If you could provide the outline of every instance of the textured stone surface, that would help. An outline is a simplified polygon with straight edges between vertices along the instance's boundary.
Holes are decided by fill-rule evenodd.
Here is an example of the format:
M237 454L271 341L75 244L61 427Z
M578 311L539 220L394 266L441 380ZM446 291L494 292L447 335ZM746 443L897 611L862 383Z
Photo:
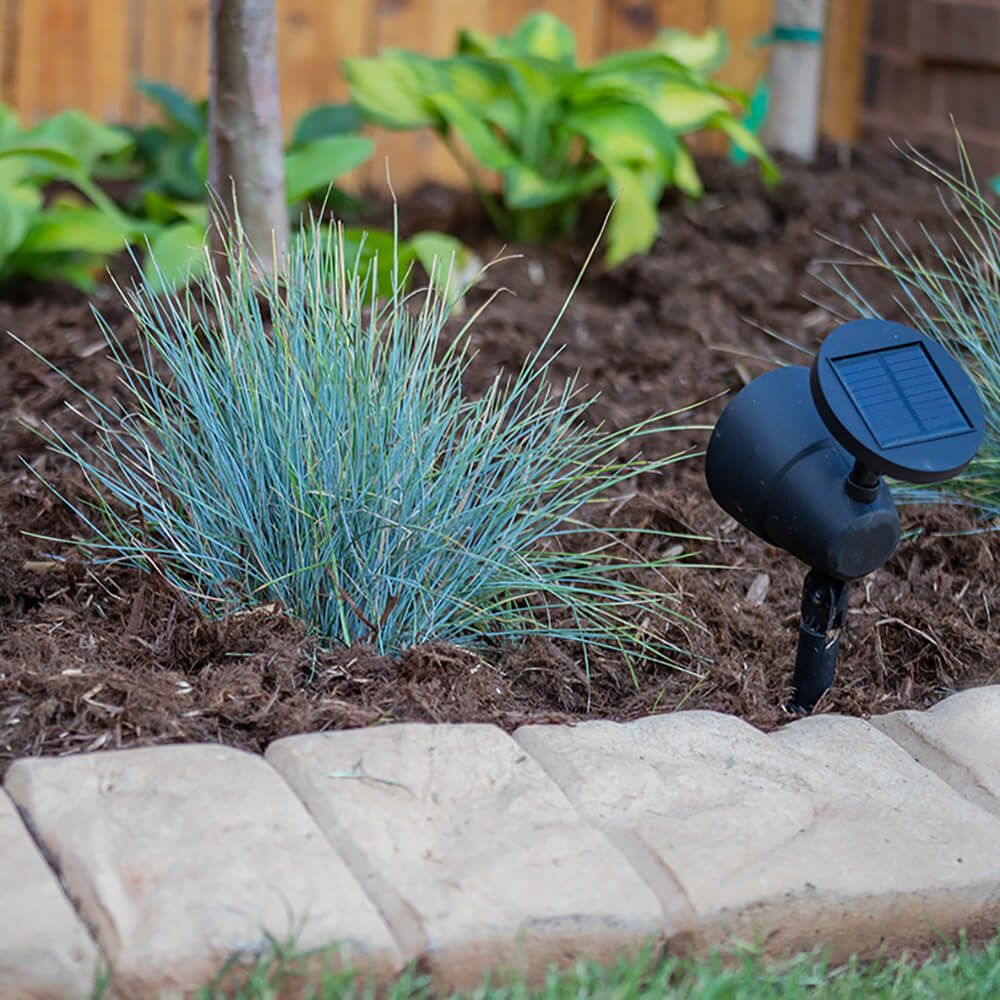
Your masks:
M872 725L891 738L918 762L935 773L966 798L1000 817L1000 686L989 686L953 695L924 712L902 711L871 719Z
M0 997L21 1000L69 1000L90 995L101 960L98 949L83 923L76 914L21 819L13 802L0 789Z
M608 961L662 933L664 917L655 897L602 835L582 822L557 788L511 739L492 725L404 725L286 738L271 745L266 757L300 795L319 824L360 877L410 956L424 955L440 985L471 986L480 980L483 968L519 967L536 979L548 963L569 959L577 951ZM678 933L681 919L691 915L681 892L666 907L670 933Z
M581 811L608 832L654 886L670 881L686 891L701 927L696 943L702 947L731 935L761 942L770 954L825 944L837 960L853 953L870 956L883 945L891 949L917 948L965 925L973 933L988 933L1000 917L1000 822L956 793L875 729L860 720L823 716L798 722L768 736L734 718L702 711L647 718L627 725L594 721L574 727L530 726L518 730L514 738L539 761Z
M301 949L345 941L347 959L377 976L395 972L402 963L389 931L358 884L292 792L260 757L220 746L186 745L107 752L66 758L21 760L10 767L6 789L27 814L85 920L93 927L115 971L115 987L122 995L142 998L203 985L234 951L250 955L267 950L267 932L284 942L291 933Z

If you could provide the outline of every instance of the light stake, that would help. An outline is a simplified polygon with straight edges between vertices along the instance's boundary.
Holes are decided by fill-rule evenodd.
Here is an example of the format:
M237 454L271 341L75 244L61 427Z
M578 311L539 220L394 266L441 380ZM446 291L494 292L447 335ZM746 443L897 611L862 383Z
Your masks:
M792 709L809 712L834 681L840 636L846 620L848 584L885 564L900 541L900 525L894 499L882 476L921 484L941 482L960 473L974 457L984 432L983 408L974 384L959 362L934 340L904 325L866 318L843 325L825 339L810 368L789 365L756 378L733 398L719 419L708 443L705 468L708 486L718 505L765 541L785 549L810 566L803 588L802 615L793 682Z

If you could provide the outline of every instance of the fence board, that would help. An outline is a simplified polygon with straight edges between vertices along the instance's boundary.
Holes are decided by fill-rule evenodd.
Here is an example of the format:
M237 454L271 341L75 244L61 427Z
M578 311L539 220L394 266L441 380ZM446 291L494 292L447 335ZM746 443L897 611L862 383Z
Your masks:
M361 3L333 3L319 4L312 0L282 0L278 5L278 39L280 86L283 118L289 128L302 114L318 104L345 101L348 97L348 88L340 69L341 59L364 55L369 49L371 6Z
M209 31L208 17L209 7L207 0L140 0L140 60L138 66L138 76L144 79L166 82L194 99L200 99L208 95ZM142 121L155 120L159 113L150 102L140 101L139 114Z
M18 9L18 42L14 73L14 91L11 101L27 124L44 117L46 113L41 86L41 54L46 50L43 42L48 0L35 0L30 3L20 5Z
M84 5L88 13L88 34L84 50L89 70L89 81L87 111L104 121L122 121L132 117L128 96L132 88L130 52L131 21L129 0L101 0L101 2Z
M859 114L862 98L864 49L863 43L867 36L868 20L868 0L829 0L825 38L820 127L823 133L839 141L856 142L859 132Z

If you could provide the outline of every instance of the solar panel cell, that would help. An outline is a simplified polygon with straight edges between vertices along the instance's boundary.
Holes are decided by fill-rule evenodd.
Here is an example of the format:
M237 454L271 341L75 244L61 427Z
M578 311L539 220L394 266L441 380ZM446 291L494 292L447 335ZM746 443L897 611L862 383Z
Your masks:
M845 391L881 449L919 443L969 431L972 426L952 395L921 343L912 343L829 359L831 365Z

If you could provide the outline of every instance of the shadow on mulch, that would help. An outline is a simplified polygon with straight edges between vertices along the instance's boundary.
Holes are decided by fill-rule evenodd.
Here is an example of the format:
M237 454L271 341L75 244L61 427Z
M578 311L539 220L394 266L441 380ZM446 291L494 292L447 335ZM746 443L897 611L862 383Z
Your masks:
M263 606L209 622L158 580L125 567L84 565L67 546L31 536L71 537L80 527L22 463L74 494L80 485L30 430L48 420L63 434L86 430L67 406L75 392L22 348L6 337L0 344L0 431L5 446L0 468L0 772L16 757L179 741L219 741L257 751L282 735L395 721L493 722L510 729L525 722L624 719L681 708L721 710L768 729L790 719L786 712L804 566L749 535L710 501L697 456L680 462L600 514L596 528L614 527L644 557L679 545L696 565L668 569L658 584L680 612L666 638L691 653L673 669L597 654L585 671L577 649L540 640L477 655L439 643L418 646L391 660L366 648L324 649L295 623ZM556 382L579 370L583 382L602 394L589 416L618 427L737 388L778 360L809 361L761 332L763 326L812 351L838 321L805 297L825 294L807 272L832 249L816 230L860 246L860 228L873 213L917 240L919 221L936 234L948 229L946 215L925 175L896 156L860 149L846 167L829 152L813 167L785 163L782 187L766 193L752 172L711 160L701 163L707 194L697 205L669 199L662 208L662 235L651 254L608 272L596 264L578 291L554 342L566 345L551 369ZM1000 578L991 535L974 534L974 517L958 508L904 508L904 529L912 532L886 567L853 586L836 687L818 709L859 715L926 706L954 690L999 680L991 615ZM482 390L500 366L515 367L534 350L562 303L600 223L595 215L574 244L548 249L522 248L523 257L494 267L470 297L473 308L504 287L470 334L477 354L465 382L470 395ZM114 394L116 376L86 302L79 295L43 293L0 304L0 322L99 397ZM436 228L457 233L488 259L501 250L467 196L428 187L399 205L403 229ZM644 442L650 457L704 448L707 430L678 430ZM119 303L104 293L96 303L126 344L135 346L134 324ZM892 285L864 273L865 292L882 308L891 308ZM676 422L712 424L726 400L716 399ZM639 535L642 527L702 537L702 542Z

